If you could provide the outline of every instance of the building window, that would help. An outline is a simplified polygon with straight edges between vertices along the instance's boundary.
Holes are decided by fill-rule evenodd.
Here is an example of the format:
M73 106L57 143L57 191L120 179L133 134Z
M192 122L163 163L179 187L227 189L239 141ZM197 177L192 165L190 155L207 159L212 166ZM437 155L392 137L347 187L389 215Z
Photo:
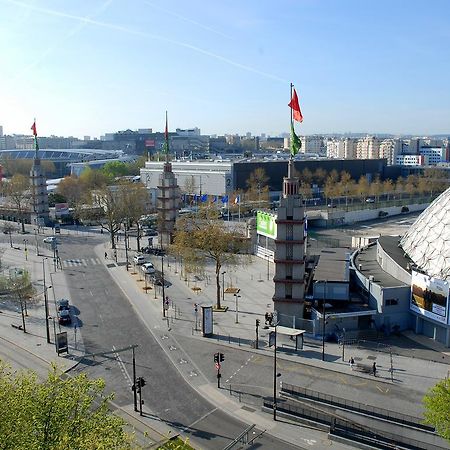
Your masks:
M286 284L285 287L285 298L288 299L292 299L292 285L290 284Z
M398 299L386 299L385 302L385 306L393 306L398 305Z
M293 226L292 224L288 224L286 227L286 240L293 240Z
M288 244L287 246L286 244L286 260L292 260L293 258L293 246L292 244Z

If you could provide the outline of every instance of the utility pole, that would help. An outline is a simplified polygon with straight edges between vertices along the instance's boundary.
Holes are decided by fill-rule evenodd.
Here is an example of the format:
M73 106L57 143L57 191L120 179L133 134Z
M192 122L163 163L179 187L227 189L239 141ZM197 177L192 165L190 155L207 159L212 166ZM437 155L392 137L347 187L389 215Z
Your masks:
M278 322L277 322L274 327L274 351L273 372L273 420L276 421L277 419L276 412L277 414L277 390L276 392L277 386L277 328Z
M47 343L48 343L52 342L50 340L49 321L48 300L45 273L45 260L48 258L43 258L42 262L43 276L44 297L45 312L46 328L46 333ZM56 332L55 334L55 339L56 337Z
M256 319L256 333L255 348L258 349L259 347L259 332L260 320L258 319Z
M322 361L326 360L325 359L325 330L326 326L325 309L325 299L323 300L322 315L323 322L322 333Z
M162 301L163 317L166 317L165 310L165 290L164 271L164 253L161 253L161 267L162 285Z
M124 236L125 246L126 264L126 270L129 271L129 267L128 250L128 246L127 237L128 239L127 232L127 226L125 223Z
M136 412L138 411L137 406L137 401L136 382L136 372L135 353L135 346L133 346L132 349L132 359L133 379L133 384L134 404L134 411Z

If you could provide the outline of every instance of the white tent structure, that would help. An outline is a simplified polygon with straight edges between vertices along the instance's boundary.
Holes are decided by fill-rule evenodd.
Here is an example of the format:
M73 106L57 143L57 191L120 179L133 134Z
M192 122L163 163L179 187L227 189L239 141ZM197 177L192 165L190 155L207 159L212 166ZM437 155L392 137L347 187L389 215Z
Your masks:
M430 205L418 218L401 240L400 243L403 249L416 265L429 275L446 281L450 281L450 187L433 201Z

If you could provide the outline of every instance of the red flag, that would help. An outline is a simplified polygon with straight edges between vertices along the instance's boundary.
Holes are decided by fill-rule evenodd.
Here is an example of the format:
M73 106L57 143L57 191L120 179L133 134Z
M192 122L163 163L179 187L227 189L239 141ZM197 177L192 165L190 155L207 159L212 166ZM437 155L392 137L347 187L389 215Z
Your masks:
M300 108L297 94L295 89L294 87L292 98L289 104L288 105L293 111L293 119L299 122L303 122L303 117Z
M34 120L32 127L31 125L31 130L33 131L33 135L36 137L37 135L36 124Z

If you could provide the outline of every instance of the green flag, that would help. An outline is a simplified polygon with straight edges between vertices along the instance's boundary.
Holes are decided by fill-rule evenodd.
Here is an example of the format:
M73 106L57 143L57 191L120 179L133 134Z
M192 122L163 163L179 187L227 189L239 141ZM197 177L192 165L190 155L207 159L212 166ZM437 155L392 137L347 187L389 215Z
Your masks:
M301 141L297 135L296 135L293 124L291 121L291 136L290 141L291 139L290 147L291 147L290 151L292 156L295 156L300 151L301 147Z

